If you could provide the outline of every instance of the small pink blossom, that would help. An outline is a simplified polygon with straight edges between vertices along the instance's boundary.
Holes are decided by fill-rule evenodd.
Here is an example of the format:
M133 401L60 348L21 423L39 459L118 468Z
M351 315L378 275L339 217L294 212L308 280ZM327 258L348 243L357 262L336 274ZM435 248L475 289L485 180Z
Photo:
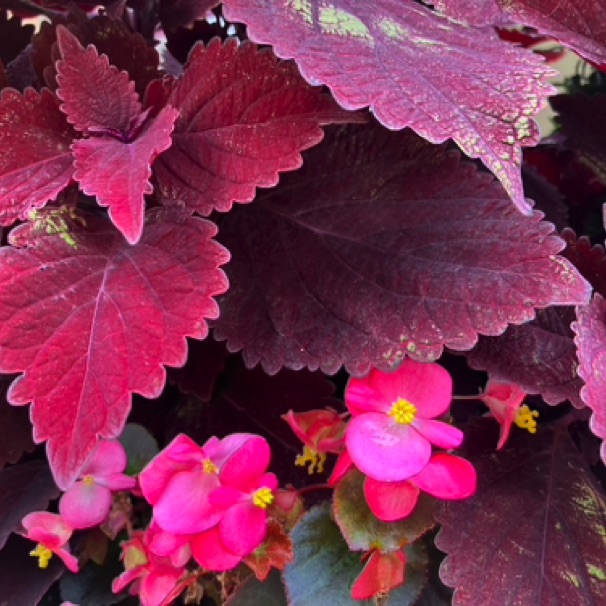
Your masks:
M406 558L404 552L400 550L395 552L383 553L377 549L373 549L363 557L365 565L362 571L355 580L350 593L355 600L368 600L376 596L382 595L403 584L405 579L405 572Z
M68 569L74 573L78 572L78 561L69 551L68 542L72 534L73 530L59 515L48 512L34 512L25 516L22 520L22 525L26 531L23 536L37 543L36 548L29 554L38 558L39 567L45 569L54 553L64 562Z
M106 441L102 439L97 445L87 462L83 467L79 475L79 480L64 493L59 503L59 510L62 517L72 528L77 529L86 528L99 525L105 520L112 506L112 491L132 490L136 484L136 480L123 473L127 465L127 457L123 447L117 440Z
M374 369L363 379L351 378L345 391L345 401L353 416L347 428L345 437L347 450L355 465L366 475L378 481L396 482L405 480L419 473L431 458L432 444L440 448L451 449L459 446L463 438L462 432L448 424L432 419L447 413L452 397L452 381L448 372L436 363L420 363L407 358L395 372L387 373Z

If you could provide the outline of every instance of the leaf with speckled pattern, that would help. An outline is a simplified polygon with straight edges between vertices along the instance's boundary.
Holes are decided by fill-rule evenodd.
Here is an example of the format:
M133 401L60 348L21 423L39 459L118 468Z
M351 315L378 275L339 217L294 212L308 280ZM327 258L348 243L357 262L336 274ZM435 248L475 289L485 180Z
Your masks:
M464 501L444 504L436 519L444 526L436 538L437 547L448 554L440 569L440 576L447 585L455 588L453 606L494 606L513 605L552 606L567 604L600 606L606 602L606 501L564 425L549 428L540 425L537 435L519 431L513 433L506 449L495 454L494 447L499 429L491 419L481 419L467 430L462 454L475 465L478 476L478 488L475 496Z
M278 57L295 59L304 77L312 84L327 84L338 102L346 109L357 109L369 106L382 124L392 129L410 128L431 142L438 143L452 138L468 156L480 159L498 178L519 209L529 215L531 209L524 197L520 176L521 146L536 144L540 135L532 118L553 90L546 80L552 70L533 54L502 41L493 32L463 26L447 20L412 0L376 0L372 2L301 0L225 0L224 13L228 20L246 23L249 36L254 42L271 44Z
M458 152L431 145L410 132L391 132L375 124L331 129L322 145L306 153L302 170L284 176L278 188L259 194L252 205L235 208L221 220L219 238L234 256L226 270L233 288L220 300L221 316L214 324L216 339L227 341L229 351L242 350L249 367L261 362L267 371L275 374L283 365L297 370L305 366L334 374L342 364L352 373L363 376L373 365L386 370L398 364L405 353L419 360L437 359L445 346L466 351L475 345L478 334L500 335L509 323L520 324L535 317L534 308L587 302L591 289L569 262L556 255L565 246L539 214L524 218L512 205L493 178L460 159Z

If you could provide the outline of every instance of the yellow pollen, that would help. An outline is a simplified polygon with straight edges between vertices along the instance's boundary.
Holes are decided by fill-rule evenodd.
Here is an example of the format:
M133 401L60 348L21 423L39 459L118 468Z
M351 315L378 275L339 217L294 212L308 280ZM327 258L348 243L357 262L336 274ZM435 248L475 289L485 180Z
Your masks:
M304 466L309 463L307 470L309 475L311 475L315 472L320 473L324 472L324 466L326 459L326 453L321 453L312 449L305 445L304 448L303 453L297 456L295 460L295 465L300 466Z
M539 416L539 411L531 411L527 405L524 405L518 410L515 422L517 426L523 429L527 429L529 433L534 434L537 432L537 423L535 419Z
M44 569L48 567L49 562L52 557L53 553L50 549L39 543L34 550L33 550L28 554L38 558L38 564L39 568Z
M131 570L138 567L146 565L149 562L144 551L136 547L131 547L125 551L124 566L126 570Z
M205 473L211 474L215 474L219 471L217 467L210 459L206 459L203 463L203 469Z
M253 499L253 504L263 509L265 509L273 502L274 498L272 491L269 488L265 487L260 489L254 494Z
M410 402L402 398L398 398L398 400L393 404L391 409L388 414L390 416L399 424L411 424L417 416L417 408Z
M83 483L87 486L91 486L95 484L95 480L93 476L89 475L86 475L82 480Z

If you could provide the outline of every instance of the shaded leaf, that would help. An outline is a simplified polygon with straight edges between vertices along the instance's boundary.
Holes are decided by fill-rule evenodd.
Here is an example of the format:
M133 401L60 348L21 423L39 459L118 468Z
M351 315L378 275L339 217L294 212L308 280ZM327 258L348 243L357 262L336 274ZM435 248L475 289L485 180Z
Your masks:
M593 412L590 422L590 429L595 435L603 440L600 451L602 459L606 464L606 302L600 294L596 293L589 305L577 307L577 321L572 325L576 335L575 341L579 360L578 374L586 382L581 392L582 399Z
M69 183L73 172L73 161L70 145L75 134L60 111L55 96L46 89L40 93L28 88L23 95L11 89L4 89L0 94L0 225L10 225L20 218L25 219L30 210L42 207L47 201L56 197Z
M6 10L0 8L0 38L3 42L0 46L0 62L6 65L16 58L29 42L31 37L35 30L33 24L23 24L21 18L13 15L10 19Z
M528 394L540 394L547 403L554 405L567 400L580 409L584 406L579 393L584 382L577 375L577 362L576 350L570 325L575 318L574 308L569 307L556 308L552 307L538 311L535 319L528 323L517 326L510 326L500 337L481 337L475 347L465 355L473 369L487 371L492 378L515 382Z
M27 410L17 407L11 406L6 399L6 394L7 384L3 382L0 391L0 426L2 429L2 438L0 441L0 469L4 467L7 463L16 463L25 452L32 452L35 446L32 437L32 428Z
M279 188L258 194L253 205L237 208L222 219L219 238L234 256L227 270L233 288L220 300L221 316L214 324L216 339L226 340L229 351L241 350L249 367L261 362L267 372L274 373L283 366L299 369L305 366L334 374L343 363L350 373L363 376L371 366L389 370L406 354L421 361L438 359L444 346L463 351L475 346L478 334L499 335L511 323L516 325L534 318L533 308L588 300L590 287L566 260L555 256L564 244L538 214L525 218L513 208L497 183L468 163L461 162L459 154L429 144L410 133L394 133L372 126L332 129L323 145L307 153L302 170L283 176Z
M590 240L587 236L577 237L574 231L570 228L565 228L561 233L561 237L565 240L567 245L561 255L570 260L581 274L593 287L598 292L603 296L606 296L606 261L604 247L597 244L593 246Z
M273 569L266 581L260 582L253 574L237 586L235 590L228 598L225 602L225 606L258 606L262 604L264 606L287 606L287 601L286 596L279 571Z
M186 363L186 336L203 339L207 333L206 318L216 317L218 309L212 297L227 288L224 273L217 268L228 259L228 253L211 239L216 230L212 223L166 212L149 214L145 233L137 247L128 246L108 222L90 218L87 227L72 234L78 248L71 246L58 236L42 237L22 249L0 248L0 373L25 372L11 386L8 397L12 404L21 405L32 402L31 415L36 443L48 440L47 453L57 484L65 489L75 477L100 437L110 439L120 434L129 411L133 391L151 399L159 395L165 383L163 364L177 366Z
M525 195L534 201L534 209L543 212L546 220L554 224L557 230L561 230L566 227L568 220L568 208L564 201L564 196L559 190L534 168L527 164L522 165L522 173Z
M112 581L124 571L124 566L116 557L105 561L102 566L90 562L76 574L67 571L60 581L61 598L72 603L90 606L109 606L121 602L125 596L112 593Z
M154 166L161 194L171 203L184 204L188 209L207 215L213 210L228 211L234 202L249 202L255 197L256 187L272 187L278 182L278 173L299 168L303 162L299 152L319 143L324 135L320 125L335 122L361 121L362 117L342 111L331 98L304 82L293 63L281 63L268 51L259 51L255 45L248 43L240 44L233 38L224 43L215 38L207 47L200 43L192 50L183 77L176 81L165 102L179 110L181 116L176 120L172 147L159 157Z
M34 511L46 509L50 500L57 498L60 493L54 482L47 464L43 461L29 461L0 470L0 550L4 547L10 534L20 528L22 517Z
M442 581L455 588L453 606L502 606L506 604L531 604L535 606L551 606L557 604L579 604L597 606L604 603L606 596L604 563L606 559L606 503L565 427L541 427L535 436L517 431L511 438L509 448L495 454L496 426L488 419L483 419L467 432L464 451L478 471L478 489L475 496L465 501L444 503L437 520L444 526L436 538L437 547L448 554L441 567Z
M419 502L410 516L397 522L383 522L375 517L372 513L366 502L363 491L364 475L356 470L351 470L337 485L334 492L334 509L335 519L350 549L354 551L367 551L375 548L385 552L397 551L417 539L434 526L433 514L435 509L436 500L425 495L421 495Z
M287 3L276 0L227 0L223 9L227 19L246 23L249 36L254 42L271 44L279 57L296 59L304 77L311 83L328 85L339 103L348 110L369 106L382 124L392 129L410 128L434 144L452 138L468 156L479 158L499 179L520 210L529 215L530 209L524 197L520 176L521 146L537 144L539 137L538 128L529 117L536 113L552 90L546 79L552 70L533 54L503 42L492 32L465 27L446 20L413 0L380 0L370 3L353 3L349 0L335 0L330 5L314 0Z
M160 451L157 442L147 429L141 425L134 423L127 423L119 439L126 452L128 463L127 469L125 473L129 475L138 475L149 462Z
M191 27L196 20L203 19L208 12L220 4L221 0L161 0L160 4L159 17L163 29L173 30L182 27Z

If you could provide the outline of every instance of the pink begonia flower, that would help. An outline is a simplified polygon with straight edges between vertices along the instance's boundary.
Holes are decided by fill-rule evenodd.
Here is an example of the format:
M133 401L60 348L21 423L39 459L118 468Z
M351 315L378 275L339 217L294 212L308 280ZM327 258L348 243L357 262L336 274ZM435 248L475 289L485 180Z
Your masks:
M22 519L22 524L26 532L21 535L37 543L35 549L29 554L38 558L39 568L46 569L53 554L57 555L71 572L78 572L78 561L69 551L68 543L73 531L71 527L58 515L46 512L34 512L27 515Z
M345 401L353 416L347 428L345 437L347 450L356 466L366 475L380 481L403 481L419 473L430 459L433 445L445 449L456 448L462 441L464 433L449 424L432 419L447 413L452 397L452 381L448 372L436 363L420 363L407 358L394 373L386 373L374 369L364 379L350 378L345 394Z
M280 417L286 421L297 436L304 443L304 451L302 455L298 455L294 465L303 466L309 463L308 473L323 472L327 453L340 454L344 447L344 435L347 424L337 412L330 408L299 413L295 413L291 410Z
M218 525L210 529L193 537L190 542L193 557L199 565L209 571L216 572L223 572L234 569L242 560L242 556L237 555L231 552L222 542Z
M491 413L499 423L501 427L497 450L502 449L509 437L512 424L526 429L531 433L535 433L537 424L535 418L540 413L530 410L527 405L522 406L523 401L527 394L520 385L507 381L497 380L490 378L483 393L477 396L489 409Z
M245 557L254 551L265 539L267 532L267 508L274 500L273 492L278 486L277 477L272 473L267 473L271 455L270 447L265 439L256 436L242 445L223 465L219 473L220 487L211 492L209 498L212 507L221 513L218 529L221 542L229 552L241 557Z
M127 465L127 457L123 446L116 440L101 440L97 444L90 457L80 472L79 479L62 496L59 503L59 511L61 516L72 528L77 529L87 528L101 524L107 517L112 505L112 491L130 490L136 486L136 480L123 473Z
M122 544L125 572L115 579L112 585L113 593L119 593L127 586L133 582L128 592L132 595L138 595L143 606L161 606L169 595L173 595L180 582L183 582L183 590L187 584L183 580L187 575L186 564L190 556L190 552L187 545L176 548L171 557L158 556L150 548L150 544L157 529L151 527L146 532L136 532L131 539Z
M219 470L225 460L244 444L254 437L250 434L233 434L221 440L213 436L201 447L185 435L180 434L146 466L139 476L139 485L146 500L153 506L154 520L165 531L177 534L194 534L205 531L218 523L222 514L211 507L208 498L211 491L219 487Z
M406 559L404 552L400 550L395 552L383 553L375 549L364 555L365 566L354 582L351 592L352 597L356 600L367 600L390 591L404 583Z

